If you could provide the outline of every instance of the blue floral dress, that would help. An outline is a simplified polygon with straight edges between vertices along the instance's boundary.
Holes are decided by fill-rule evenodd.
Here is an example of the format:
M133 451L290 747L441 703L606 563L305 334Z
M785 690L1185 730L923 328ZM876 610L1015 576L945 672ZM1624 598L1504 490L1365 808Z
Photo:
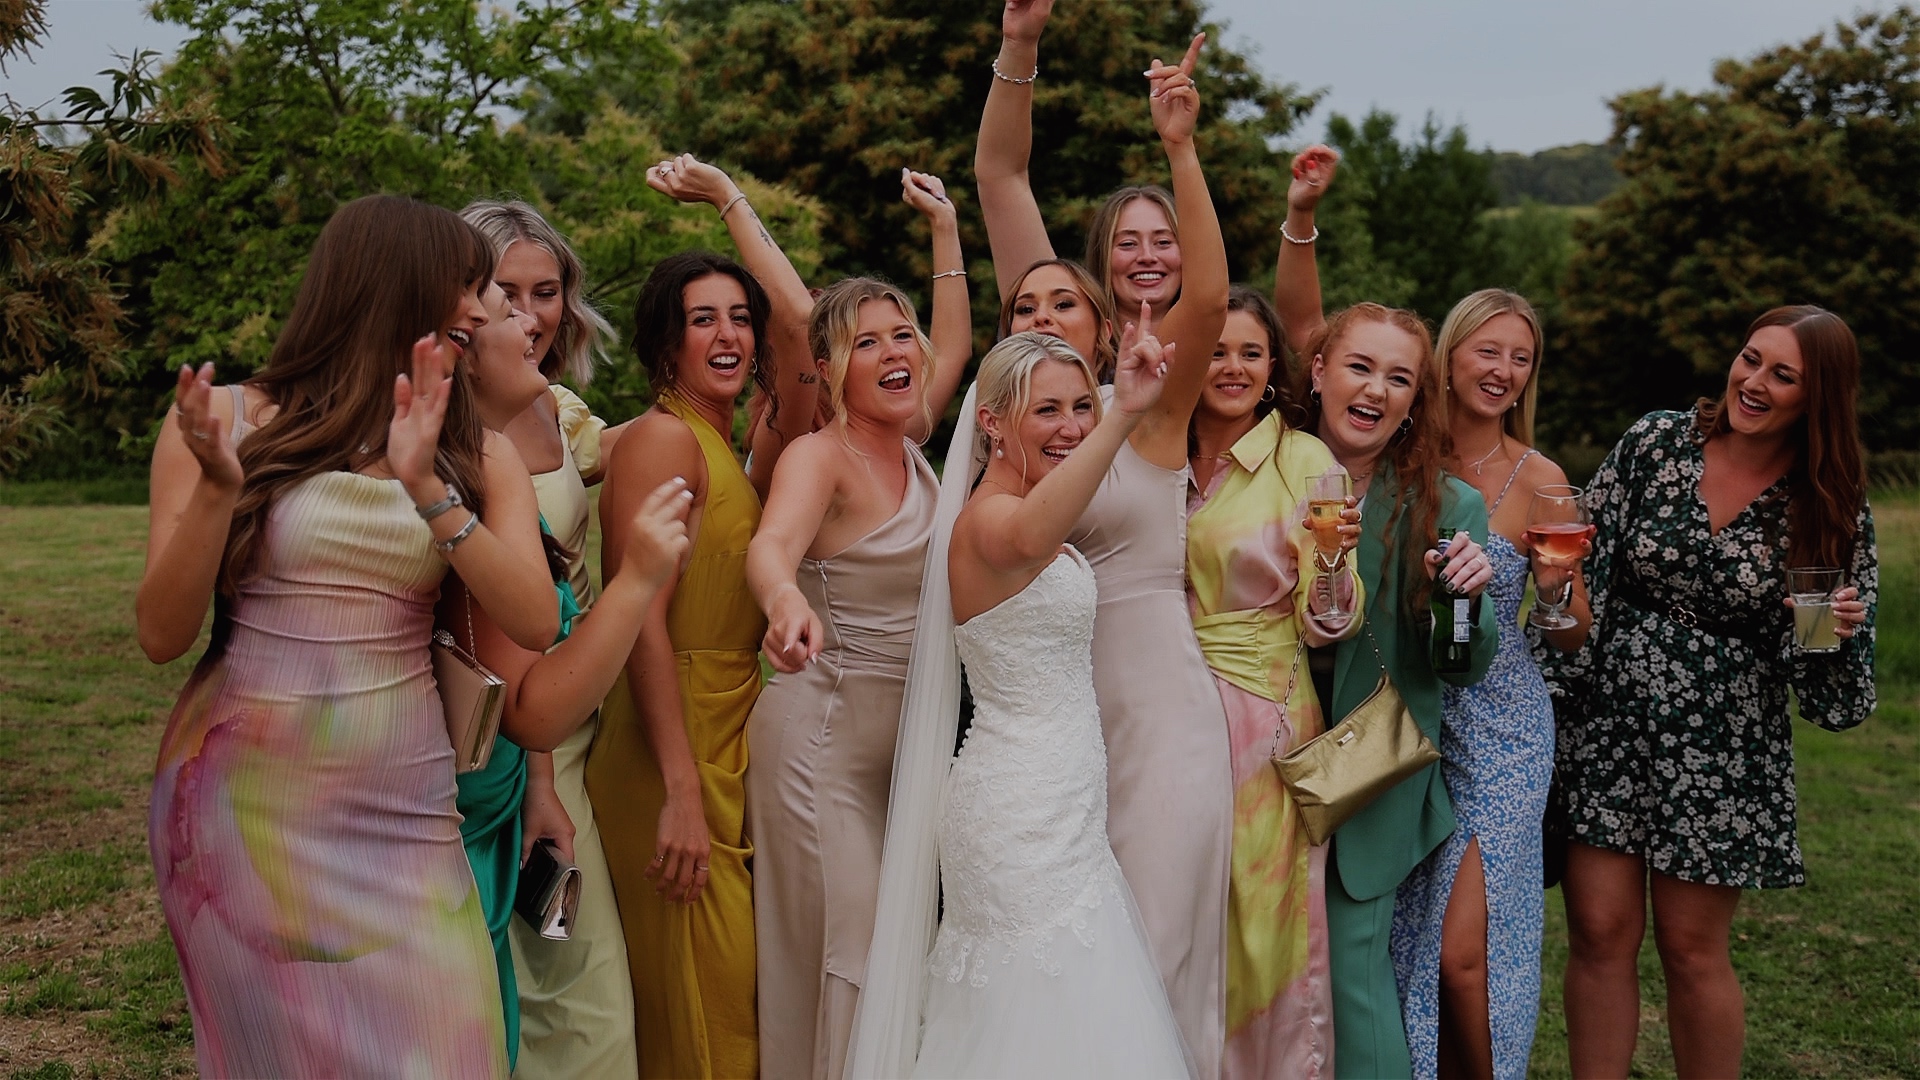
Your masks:
M1500 633L1498 652L1484 680L1470 687L1443 687L1442 772L1459 826L1446 842L1414 870L1398 889L1390 943L1415 1077L1436 1076L1442 923L1458 867L1469 842L1478 839L1486 885L1488 918L1487 971L1494 1074L1498 1080L1517 1080L1527 1075L1539 995L1544 907L1541 824L1553 770L1555 739L1552 702L1518 619L1531 564L1506 537L1492 532L1486 547L1494 572L1485 595L1497 605Z

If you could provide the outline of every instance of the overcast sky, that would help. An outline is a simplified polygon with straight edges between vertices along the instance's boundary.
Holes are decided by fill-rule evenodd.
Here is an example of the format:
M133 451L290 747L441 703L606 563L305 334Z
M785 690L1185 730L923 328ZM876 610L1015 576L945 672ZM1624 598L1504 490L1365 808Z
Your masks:
M1228 23L1227 45L1252 52L1271 78L1331 91L1303 134L1317 137L1332 110L1356 116L1377 105L1415 123L1430 110L1445 123L1464 122L1475 145L1522 151L1606 138L1611 127L1605 100L1622 91L1657 84L1696 90L1709 84L1713 61L1817 34L1863 7L1855 0L1383 0L1208 0L1214 19ZM148 20L138 0L50 0L48 40L28 64L15 60L0 79L5 91L24 104L47 103L74 82L102 83L93 73L112 64L114 53L150 48L169 55L183 37L178 29Z

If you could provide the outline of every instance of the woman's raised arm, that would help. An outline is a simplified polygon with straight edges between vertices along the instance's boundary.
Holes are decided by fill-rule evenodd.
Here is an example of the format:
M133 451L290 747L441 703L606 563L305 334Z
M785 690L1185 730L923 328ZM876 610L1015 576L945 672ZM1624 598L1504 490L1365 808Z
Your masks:
M1003 41L993 69L993 80L983 112L976 149L975 174L1001 301L1018 278L1035 263L1056 256L1031 187L1028 171L1032 148L1033 84L1038 75L1038 43L1052 9L1053 0L1007 0L1003 15Z
M197 639L216 586L236 502L242 488L243 472L228 433L233 425L226 394L212 394L213 365L209 362L197 371L183 365L178 377L176 403L155 446L150 475L150 528L145 567L135 602L137 635L143 651L153 663L166 663L186 653Z
M902 169L903 200L926 216L932 233L932 311L929 337L934 351L934 375L926 391L932 426L937 426L957 391L972 353L970 294L957 224L957 213L939 177ZM908 437L922 443L933 433L917 421L909 426Z

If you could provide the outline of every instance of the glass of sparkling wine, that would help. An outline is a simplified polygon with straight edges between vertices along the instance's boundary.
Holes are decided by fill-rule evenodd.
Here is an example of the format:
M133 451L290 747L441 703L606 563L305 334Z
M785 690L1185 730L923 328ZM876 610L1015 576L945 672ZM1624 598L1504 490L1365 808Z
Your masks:
M1533 496L1524 539L1545 565L1569 570L1566 581L1555 589L1540 588L1536 577L1536 602L1528 621L1534 627L1547 630L1571 629L1579 623L1564 610L1571 598L1573 570L1584 559L1584 549L1595 532L1581 499L1583 489L1569 485L1546 485L1537 489Z
M1333 576L1345 568L1339 528L1344 522L1341 515L1346 508L1346 501L1352 492L1351 477L1344 468L1336 464L1326 472L1310 478L1307 522L1315 540L1315 566L1325 586L1329 600L1329 607L1319 614L1321 618L1332 619L1344 618L1351 614L1341 606Z
M1840 645L1833 612L1833 593L1840 587L1842 570L1823 566L1787 569L1789 591L1793 601L1794 617L1794 642L1802 652L1823 653L1838 651Z

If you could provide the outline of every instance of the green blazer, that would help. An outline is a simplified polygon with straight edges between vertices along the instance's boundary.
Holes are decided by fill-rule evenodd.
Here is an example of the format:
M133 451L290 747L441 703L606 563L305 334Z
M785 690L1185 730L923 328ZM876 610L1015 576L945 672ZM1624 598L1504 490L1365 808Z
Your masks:
M1441 678L1430 669L1430 620L1423 614L1409 620L1402 612L1402 559L1420 559L1433 538L1412 538L1404 516L1389 539L1385 529L1393 508L1393 474L1383 468L1365 505L1356 562L1368 599L1365 630L1337 647L1331 717L1344 718L1375 689L1383 660L1390 678L1428 738L1439 747L1442 727ZM1369 900L1391 893L1413 868L1452 833L1456 820L1437 762L1389 790L1340 828L1331 840L1341 884L1354 900ZM1462 529L1484 546L1489 533L1484 498L1470 485L1443 473L1438 535L1449 538ZM1495 603L1482 601L1470 641L1473 665L1467 673L1443 677L1457 686L1481 681L1497 653L1499 635ZM1367 641L1369 630L1379 650L1379 661Z

